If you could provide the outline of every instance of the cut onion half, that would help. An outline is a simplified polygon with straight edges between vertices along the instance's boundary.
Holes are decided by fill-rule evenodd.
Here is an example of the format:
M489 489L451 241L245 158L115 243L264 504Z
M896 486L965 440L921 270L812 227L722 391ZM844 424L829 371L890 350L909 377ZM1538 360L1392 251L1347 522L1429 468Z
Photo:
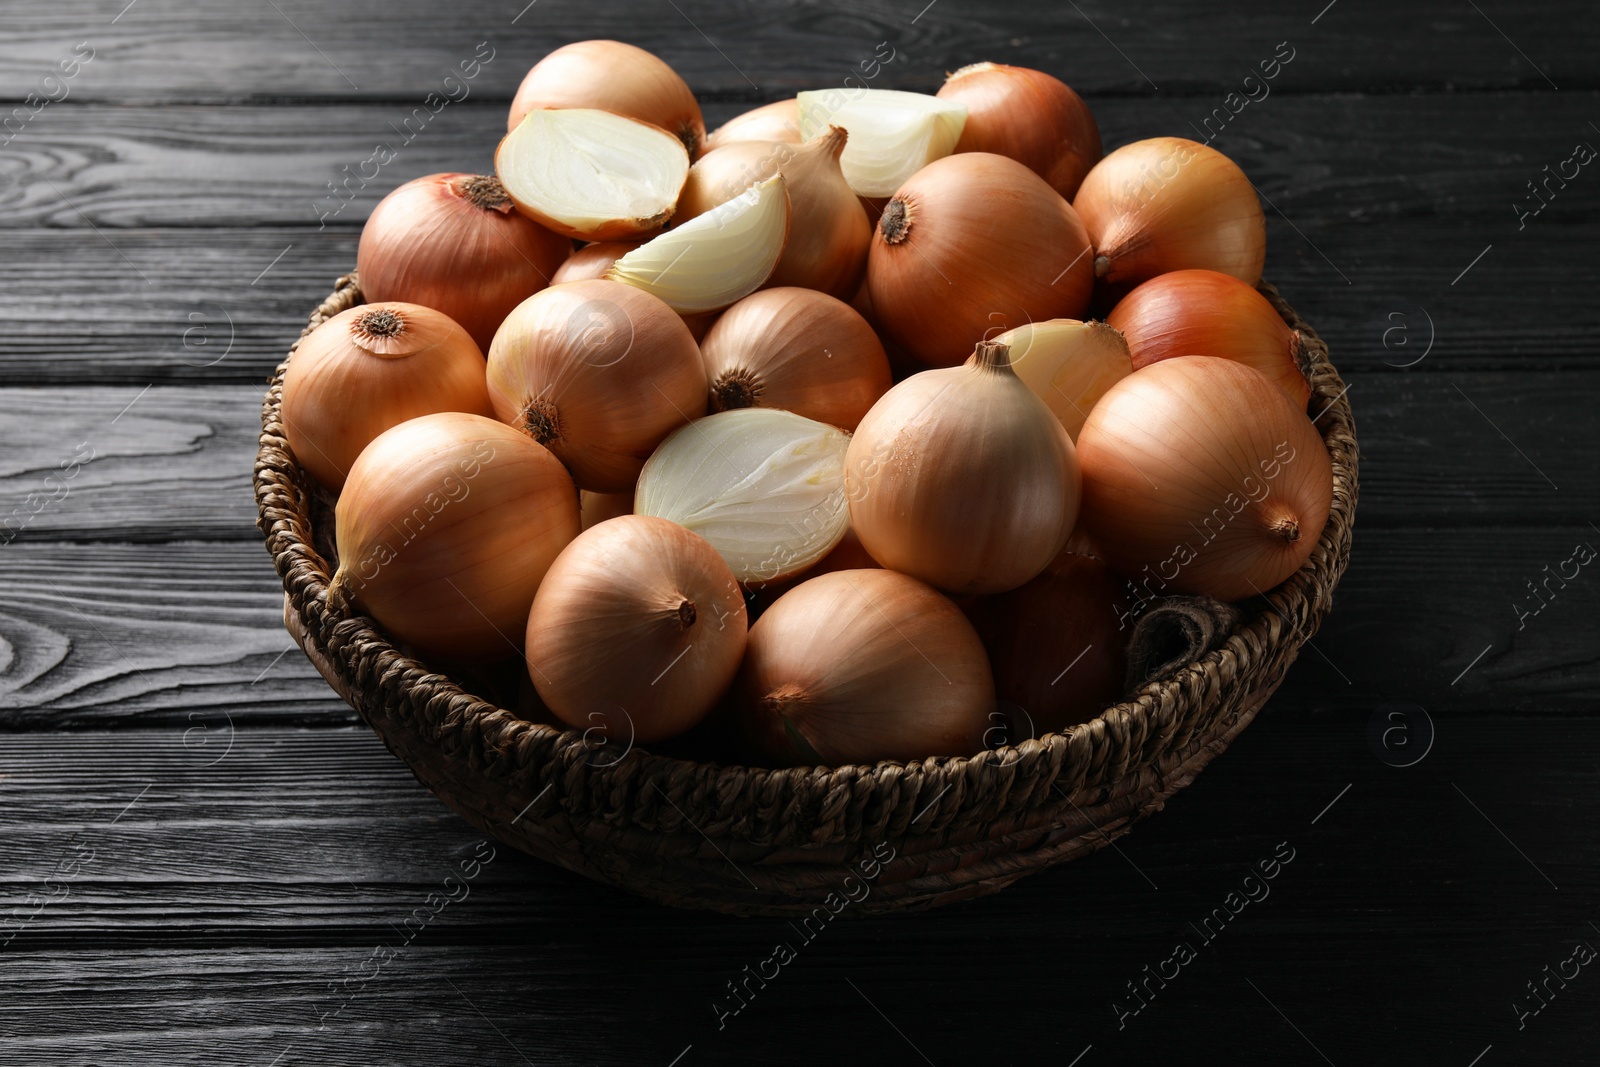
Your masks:
M851 438L839 429L779 409L745 408L711 415L684 426L663 441L643 468L636 490L635 513L669 519L702 536L716 548L741 583L762 584L804 571L825 557L843 538L850 522L844 484L845 455Z
M1095 404L1116 383L1134 371L1129 346L1120 331L1100 321L1084 322L1063 318L1027 324L1000 335L996 340L1010 345L1013 370L1055 414L1074 441Z
M844 176L854 191L863 198L891 197L906 180L928 163L952 153L961 136L967 116L967 106L930 95L896 90L836 90L805 91L798 94L802 140L808 140L826 131L829 125L844 127L850 135L840 160Z
M654 125L595 109L532 110L501 142L495 157L497 175L519 211L561 234L588 241L624 240L657 231L670 217L688 175L689 155L680 139Z
M654 294L682 315L721 310L756 290L768 279L781 257L788 234L790 210L789 200L781 175L775 175L726 202L653 239L616 260L606 277Z

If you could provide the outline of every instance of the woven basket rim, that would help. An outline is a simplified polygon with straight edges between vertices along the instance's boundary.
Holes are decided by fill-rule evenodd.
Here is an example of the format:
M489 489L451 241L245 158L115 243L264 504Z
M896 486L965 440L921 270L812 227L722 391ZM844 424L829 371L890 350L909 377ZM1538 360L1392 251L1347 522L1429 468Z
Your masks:
M1356 500L1358 455L1347 391L1316 332L1284 301L1272 284L1259 287L1289 325L1300 332L1312 387L1311 410L1333 463L1334 491L1329 517L1310 556L1298 571L1263 596L1268 607L1234 629L1222 645L1169 678L1147 684L1130 698L1067 730L969 756L822 767L773 768L699 762L631 747L622 758L599 761L580 733L522 719L489 703L399 650L366 617L335 618L326 608L327 564L310 541L307 487L283 436L279 413L283 375L301 341L297 340L269 382L254 480L262 530L291 604L317 651L325 655L347 690L396 705L417 721L427 742L459 748L475 772L522 781L520 790L544 805L584 811L591 796L619 797L617 818L673 830L684 820L709 835L690 815L698 813L723 833L758 841L783 837L782 821L844 804L874 811L874 823L937 833L969 814L967 796L984 797L991 815L1016 814L1085 788L1104 788L1194 738L1205 707L1231 686L1254 688L1251 669L1287 642L1303 645L1331 606L1331 593L1348 561ZM334 291L312 314L301 338L330 317L362 301L353 272L339 278ZM1006 779L998 806L983 780L998 773ZM804 838L815 843L847 839L837 830ZM666 811L648 795L651 788L672 807ZM629 797L655 813L620 802Z

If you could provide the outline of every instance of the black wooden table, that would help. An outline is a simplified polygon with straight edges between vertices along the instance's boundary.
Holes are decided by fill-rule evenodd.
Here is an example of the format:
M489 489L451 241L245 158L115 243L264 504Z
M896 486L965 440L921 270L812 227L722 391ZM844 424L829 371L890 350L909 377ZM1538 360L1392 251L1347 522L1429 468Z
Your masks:
M1600 168L1572 163L1577 145L1600 146L1596 11L1578 0L1184 4L895 2L856 3L516 0L181 3L177 0L6 0L0 52L0 294L0 1064L970 1063L1589 1064L1600 1058L1600 975L1585 965L1600 942L1598 567L1570 562L1600 542L1596 428ZM1052 70L1090 99L1108 144L1210 127L1257 184L1269 212L1268 276L1325 336L1350 387L1364 454L1355 554L1332 615L1261 719L1169 809L1111 848L980 902L915 916L833 924L735 1014L728 987L794 935L784 922L667 911L488 844L422 789L325 686L282 630L280 589L253 525L250 475L263 381L336 276L352 267L360 224L384 191L417 174L488 169L510 95L528 65L558 43L603 35L635 40L677 65L703 99L709 124L803 88L836 85L885 41L894 53L874 84L929 91L954 67L985 58ZM367 160L434 91L454 95L375 177ZM469 893L421 925L407 921L449 874L477 862ZM464 90L444 82L460 60L493 54ZM1245 77L1288 54L1267 95Z

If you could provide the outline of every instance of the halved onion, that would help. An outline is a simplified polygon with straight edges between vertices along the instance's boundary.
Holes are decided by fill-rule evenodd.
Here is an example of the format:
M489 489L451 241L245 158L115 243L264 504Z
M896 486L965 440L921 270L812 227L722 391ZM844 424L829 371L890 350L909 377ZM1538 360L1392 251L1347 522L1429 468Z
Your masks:
M1011 347L1012 366L1016 373L1053 412L1075 441L1094 404L1116 383L1134 370L1128 345L1119 331L1103 322L1083 322L1072 319L1055 319L1017 327L995 338Z
M701 111L690 87L664 60L637 46L614 40L585 40L566 45L552 51L530 69L517 90L508 115L508 133L530 111L537 108L557 109L598 108L660 126L680 139L692 156L698 152L705 133Z
M745 408L711 415L680 428L660 444L639 475L634 512L670 519L704 537L719 551L741 583L767 582L802 571L819 561L841 540L850 521L844 486L844 461L850 438L838 429L788 412L764 408Z
M597 109L532 110L501 142L495 158L497 175L519 211L561 234L589 241L626 239L656 231L670 218L688 174L689 156L681 140L659 127Z
M888 197L923 166L952 152L961 137L967 114L966 105L925 94L893 90L829 90L801 92L798 96L802 140L809 140L833 125L848 129L849 139L841 159L843 172L854 191L864 197Z
M789 224L790 207L782 176L777 174L711 210L655 238L615 261L606 277L652 293L682 315L722 309L757 289L772 273L783 252Z

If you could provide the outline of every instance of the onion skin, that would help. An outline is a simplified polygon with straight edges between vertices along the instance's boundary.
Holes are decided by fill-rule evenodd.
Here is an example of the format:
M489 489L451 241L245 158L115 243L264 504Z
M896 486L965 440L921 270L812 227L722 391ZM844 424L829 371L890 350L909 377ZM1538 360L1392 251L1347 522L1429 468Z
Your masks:
M853 432L863 416L892 384L887 356L872 327L848 304L815 290L789 287L763 290L741 300L722 314L700 345L710 386L709 406L713 412L751 406L779 408Z
M518 212L496 177L446 172L419 178L399 186L378 204L365 224L358 249L358 271L362 291L369 302L402 301L430 307L451 317L470 333L481 350L488 347L499 324L518 303L545 287L571 251L571 242Z
M1090 720L1120 698L1126 669L1125 643L1131 634L1130 611L1123 583L1102 560L1083 555L1062 555L1050 570L1012 592L980 599L967 612L984 643L992 667L1001 713L1010 720L1003 743L1013 745Z
M645 461L662 438L705 411L707 385L698 347L683 320L658 298L635 288L607 280L572 282L547 289L521 304L506 320L490 349L487 376L490 397L496 416L550 448L568 467L580 488L610 494L633 486Z
M579 531L577 492L565 470L548 450L491 418L459 413L429 415L397 425L373 441L356 462L335 509L340 563L327 591L330 608L341 612L356 608L373 617L397 639L431 657L485 662L520 653L529 607L550 564Z
M633 491L618 493L597 493L585 490L580 492L580 500L579 504L581 529L585 531L600 523L616 517L632 514L634 495Z
M575 281L603 279L610 266L628 252L638 247L643 242L633 241L610 241L590 243L572 253L551 277L550 284L555 285Z
M951 74L937 96L966 105L969 114L955 152L989 152L1015 159L1032 170L1070 201L1086 175L1103 154L1099 129L1087 105L1070 87L1051 75L1033 69L984 62L964 67Z
M1133 583L1138 600L1177 593L1205 595L1232 602L1265 593L1295 572L1316 547L1332 503L1332 470L1328 453L1312 422L1262 374L1239 363L1218 357L1189 356L1164 360L1137 371L1113 387L1091 413L1077 443L1084 483L1084 525L1111 565Z
M866 281L874 314L893 339L928 366L944 367L961 363L978 341L1029 322L1055 318L1083 318L1090 302L1094 278L1087 234L1072 207L1041 178L1016 161L989 153L972 152L945 157L926 166L903 185L887 206L872 239Z
M1124 333L1135 369L1169 358L1190 355L1215 356L1234 360L1264 373L1303 412L1312 393L1304 365L1304 350L1299 332L1286 324L1271 303L1256 289L1230 276L1207 270L1184 270L1165 273L1139 285L1119 302L1107 317L1108 323Z
M492 417L482 353L467 332L441 312L411 304L392 302L352 307L324 323L299 343L284 375L281 416L286 438L300 466L324 488L338 493L361 451L375 438L394 425L420 416L453 410Z
M870 554L882 565L919 578L953 594L995 593L1018 587L1039 574L1057 554L1073 528L1079 508L1080 478L1073 442L1055 415L1010 369L1006 345L983 341L965 366L915 374L886 393L860 423L845 459L851 525Z
M528 669L541 699L565 724L580 730L596 729L608 739L649 743L679 735L700 721L728 689L739 670L746 643L747 617L742 593L723 560L704 539L669 521L643 516L623 516L599 524L573 540L549 568L527 620L526 644Z
M994 690L986 654L975 630L952 602L918 580L886 570L846 570L815 577L782 595L751 628L739 684L742 698L737 714L740 731L768 759L780 766L867 764L882 760L911 761L936 756L970 756L980 751L994 705Z
M798 145L801 141L798 99L791 97L746 112L729 120L707 137L702 149L702 156L729 144L750 141L774 142Z
M586 40L555 49L529 70L516 92L508 116L507 131L514 129L528 112L537 108L557 109L588 108L610 111L659 126L681 139L693 159L705 138L704 120L692 90L672 68L652 52L615 40Z
M1127 343L1118 330L1105 323L1060 319L1025 325L1000 335L996 340L1011 346L1012 364L1018 376L1046 403L1075 441L1091 409L1111 386L1134 371Z
M1157 137L1128 144L1107 155L1086 176L1073 203L1095 249L1094 275L1110 295L1117 296L1158 274L1185 269L1206 269L1228 274L1253 286L1260 281L1266 246L1264 217L1256 191L1239 167L1217 150L1183 138Z

